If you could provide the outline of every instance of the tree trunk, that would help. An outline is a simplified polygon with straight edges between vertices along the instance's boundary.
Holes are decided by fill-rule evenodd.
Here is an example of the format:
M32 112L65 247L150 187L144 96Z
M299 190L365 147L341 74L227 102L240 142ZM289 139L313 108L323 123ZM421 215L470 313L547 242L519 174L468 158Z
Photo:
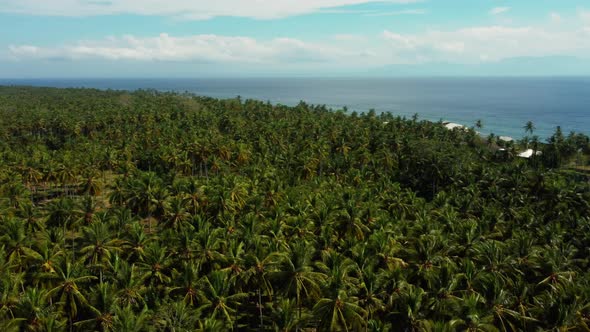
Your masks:
M259 287L258 292L258 301L260 320L260 331L264 331L263 315L262 304L261 291Z

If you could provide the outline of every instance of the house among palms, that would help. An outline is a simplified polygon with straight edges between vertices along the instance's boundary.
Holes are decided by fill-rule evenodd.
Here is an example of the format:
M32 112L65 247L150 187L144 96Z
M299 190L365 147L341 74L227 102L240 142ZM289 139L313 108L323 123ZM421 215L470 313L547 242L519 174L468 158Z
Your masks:
M537 155L541 155L542 153L542 151L536 151L536 153L532 150L534 149L527 149L527 150L520 153L516 156L523 158L527 158L527 159L533 156L533 154Z
M468 128L460 124L454 123L447 121L443 122L442 121L443 126L449 130L453 130L453 129L457 128L465 130L469 129Z

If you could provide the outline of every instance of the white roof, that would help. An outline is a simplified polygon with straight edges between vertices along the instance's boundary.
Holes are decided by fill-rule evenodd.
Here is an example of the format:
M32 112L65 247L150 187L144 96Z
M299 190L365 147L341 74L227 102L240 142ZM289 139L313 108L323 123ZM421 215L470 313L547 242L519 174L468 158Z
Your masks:
M526 149L528 150L521 152L522 153L518 154L518 157L526 158L530 158L533 154L533 150L531 149ZM537 155L541 155L542 153L541 151L537 151L536 154Z
M507 136L500 136L499 139L503 141L508 142L514 141L515 140L511 137Z
M454 123L448 122L450 123L445 123L444 125L447 129L452 130L456 128L465 129L465 126L455 123Z

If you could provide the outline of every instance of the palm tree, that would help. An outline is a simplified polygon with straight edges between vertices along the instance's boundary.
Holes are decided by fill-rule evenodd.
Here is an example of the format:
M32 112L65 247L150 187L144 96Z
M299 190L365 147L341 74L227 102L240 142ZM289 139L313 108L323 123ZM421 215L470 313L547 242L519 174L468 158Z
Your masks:
M205 188L196 180L192 179L188 183L184 189L183 193L186 201L188 205L189 211L194 215L205 205L207 200L204 192Z
M113 322L113 331L130 332L137 332L150 331L151 329L149 323L149 312L146 306L139 313L135 313L131 306L124 307L116 307L114 311L115 315Z
M30 166L25 166L27 167L19 167L19 170L26 186L32 191L35 192L37 191L37 184L42 180L43 176L42 172L35 168Z
M126 241L126 247L129 249L126 256L129 261L134 262L140 261L144 259L145 253L145 249L153 240L152 238L148 237L142 225L138 223L132 223L123 239Z
M33 204L21 204L17 210L16 215L24 220L26 227L27 232L32 233L42 230L45 226L44 221L40 212L38 208Z
M56 279L58 285L48 291L47 296L58 303L67 316L68 322L68 330L73 331L75 321L78 317L78 307L88 307L89 305L87 298L79 289L79 285L97 278L93 276L83 274L72 266L71 263L64 261L63 264L56 269L57 274Z
M403 289L398 290L396 303L394 305L396 316L400 318L400 327L403 326L407 329L412 330L417 330L421 324L425 321L425 307L426 293L422 288L409 284Z
M537 152L539 151L539 141L540 141L538 136L536 135L531 138L532 149L533 151L533 157L537 156Z
M281 263L279 266L278 271L271 274L272 278L276 281L280 281L281 290L285 296L295 295L298 308L298 320L301 321L303 305L302 301L305 299L315 299L320 293L321 283L326 280L326 275L320 272L314 271L310 264L313 253L312 247L303 241L299 241L292 244L290 253L281 257Z
M177 231L183 227L187 227L189 221L191 216L187 210L186 205L187 201L177 196L171 198L168 203L169 209L164 217L164 227L173 229Z
M367 266L362 270L361 279L361 284L359 285L358 300L359 305L367 311L367 322L374 321L374 317L382 313L385 307L383 299L379 293L380 289L378 281L378 276L373 266Z
M274 292L274 290L270 279L270 275L277 270L281 257L280 253L276 252L272 252L270 253L260 247L257 252L246 255L245 262L247 267L242 275L246 285L245 289L252 289L257 288L257 295L260 324L260 328L264 329L263 305L262 298L264 294L271 302Z
M63 247L65 250L66 244L66 239L68 235L67 230L67 226L71 224L76 220L76 211L74 201L67 197L52 201L47 206L47 216L46 225L50 227L56 227L61 226L63 229ZM75 239L76 235L75 232L70 232L68 236L72 239L71 246L71 250L72 256L75 252Z
M146 288L143 283L139 270L135 265L131 265L123 260L116 259L113 265L113 271L114 273L113 278L116 285L117 293L117 303L124 308L131 307L136 308L140 308L145 305L144 294L146 292Z
M86 195L79 204L79 210L76 212L81 216L79 221L86 225L92 223L95 215L99 207L97 201L91 196ZM106 218L111 217L105 213L103 214Z
M107 224L97 222L82 228L83 236L83 243L80 252L81 256L80 261L84 263L89 269L98 269L100 282L102 283L103 279L103 274L105 267L109 267L109 262L113 254L120 252L122 248L123 241L119 239L113 238Z
M151 234L152 221L151 220L152 216L156 217L160 217L164 215L165 207L165 202L168 195L167 191L163 186L162 180L153 172L148 172L146 173L141 173L138 178L128 184L129 188L128 196L126 202L127 206L133 211L137 213L141 216L148 219Z
M358 303L358 299L354 297L349 296L346 291L340 290L335 298L324 298L319 300L313 309L314 317L319 320L319 331L358 331L362 330L366 323L366 312Z
M17 209L24 204L31 204L31 194L29 190L19 181L13 181L4 185L2 189L4 198L7 198L10 207Z
M85 326L101 332L115 331L114 326L115 312L117 305L116 290L114 286L108 283L102 283L102 282L92 289L92 293L91 303L94 305L89 308L94 317L90 319L80 321L74 324L77 326Z
M61 198L57 200L52 200L46 207L46 217L47 215L46 225L49 227L53 227L62 226L65 230L67 225L75 220L76 215L75 204L73 200L69 198Z
M488 310L483 309L483 303L485 303L485 299L479 294L468 294L462 300L462 307L460 316L461 318L456 321L457 328L468 331L479 332L486 332L499 331L493 324L494 317Z
M219 228L213 228L209 222L204 220L200 220L199 230L196 236L195 244L196 248L195 257L198 267L201 273L207 274L213 266L215 264L223 259L223 255L219 251L224 241L222 240L223 229Z
M86 194L92 196L97 196L101 194L102 190L102 185L99 179L99 173L95 170L91 169L86 172L83 178L81 193Z
M194 306L198 304L197 290L199 278L198 268L195 264L188 262L184 262L181 272L182 284L181 286L175 287L170 290L170 294L174 296L178 294L182 296L185 303L189 305Z
M335 296L339 296L341 291L352 292L352 290L358 286L358 278L355 277L361 273L358 267L354 261L335 251L329 251L323 254L322 262L317 264L319 268L327 277L322 294L324 294L335 297Z
M29 288L24 291L24 292L14 310L14 315L19 321L19 330L24 331L44 331L43 326L48 320L57 316L57 313L53 311L47 300L47 292L45 289Z
M227 330L227 328L223 322L219 320L212 318L206 318L200 321L199 320L197 329L194 331L203 332L222 332Z
M475 128L478 128L476 129L481 130L483 128L483 124L481 119L478 119L475 124Z
M34 255L34 251L29 248L31 238L27 237L23 222L17 219L10 218L12 219L4 220L1 226L0 224L0 229L3 235L0 238L0 245L3 245L6 252L6 256L10 264L14 264L17 268L18 272L22 272L24 267L24 260L28 257Z
M198 292L200 300L202 304L199 308L200 311L209 312L211 318L222 318L229 327L233 329L236 318L237 308L241 303L242 300L247 298L248 294L237 292L233 292L229 278L229 273L226 271L214 271L209 275L202 278Z
M160 310L156 314L155 322L158 330L165 331L187 331L185 332L194 331L199 317L198 311L185 303L181 301L182 302L176 302L163 305Z
M14 318L14 307L18 304L20 292L23 288L24 277L24 273L13 273L15 266L14 264L8 261L6 252L3 246L0 246L0 322L5 322L4 328L9 329L13 329L22 319L13 320Z
M364 223L360 215L362 211L358 208L352 200L348 200L345 204L340 210L341 211L338 217L337 217L335 229L337 230L341 238L355 238L358 240L364 239L365 235L369 230L369 229Z
M532 135L535 129L536 129L532 121L528 121L525 125L524 127L525 131L525 133L528 133Z
M171 258L167 248L162 246L157 242L155 242L146 247L145 254L142 260L138 265L145 283L150 287L168 285L171 281L171 276L173 271Z
M426 332L452 332L457 330L457 326L460 322L459 320L443 321L437 321L427 320L420 323L420 329Z
M267 310L271 312L270 317L270 321L272 322L273 330L283 332L296 331L298 327L304 322L310 318L309 315L305 314L300 319L297 313L298 308L296 300L288 298L280 298L276 304L267 304Z

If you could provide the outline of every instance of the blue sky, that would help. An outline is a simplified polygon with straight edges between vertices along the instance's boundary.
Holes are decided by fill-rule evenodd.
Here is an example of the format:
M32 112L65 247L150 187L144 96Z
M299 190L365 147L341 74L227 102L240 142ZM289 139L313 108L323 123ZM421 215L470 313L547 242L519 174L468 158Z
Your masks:
M149 77L333 75L373 73L384 67L399 66L431 68L436 71L450 64L455 68L483 66L523 57L543 57L554 59L555 63L543 61L536 74L559 74L559 68L572 57L580 59L569 72L579 70L581 74L589 74L587 66L578 64L590 59L590 3L586 0L391 0L387 1L351 0L99 0L0 0L0 76L13 78L24 77ZM468 74L469 69L457 69L457 75Z

